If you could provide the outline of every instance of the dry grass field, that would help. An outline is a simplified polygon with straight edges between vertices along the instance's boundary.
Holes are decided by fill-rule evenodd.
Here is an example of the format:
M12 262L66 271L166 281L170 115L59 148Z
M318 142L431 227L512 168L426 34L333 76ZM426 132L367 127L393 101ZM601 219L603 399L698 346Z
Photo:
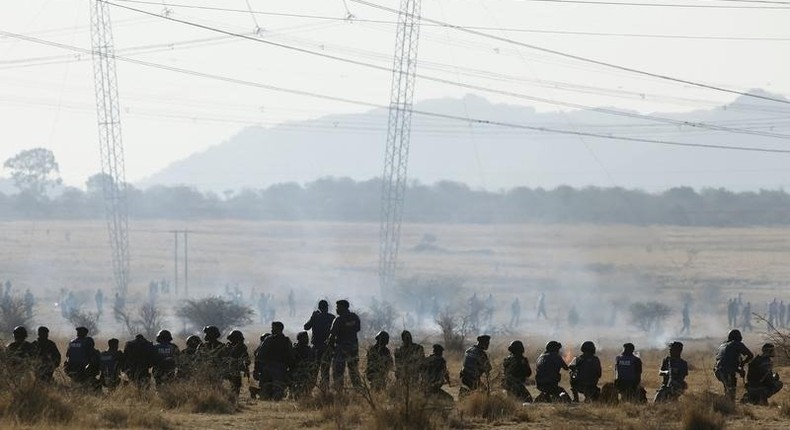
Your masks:
M600 429L729 428L790 428L790 393L780 392L769 407L729 406L717 399L723 390L712 374L712 350L727 333L725 301L739 293L761 313L770 299L790 300L786 287L790 274L790 228L739 228L735 229L573 225L504 225L404 224L401 253L402 275L458 279L457 289L441 296L441 306L460 310L474 292L483 298L492 292L498 310L489 329L493 335L491 356L497 374L509 341L524 339L532 364L542 345L551 338L561 341L570 355L584 339L596 341L605 370L603 382L612 380L611 363L623 341L635 342L645 362L644 383L651 397L658 385L657 371L665 342L678 337L680 303L685 294L693 300L691 335L684 336L685 355L692 367L689 392L678 405L519 405L501 398L497 383L490 398L476 396L445 409L420 400L425 407L409 416L425 414L432 420L407 423L400 399L381 398L375 411L360 397L307 402L258 402L244 395L227 410L224 397L196 398L211 392L204 387L179 387L186 402L174 402L171 396L125 389L108 396L85 395L64 386L51 393L22 385L0 393L0 428L261 428L265 429L490 428ZM173 229L189 229L189 298L223 293L226 285L238 285L246 297L261 292L274 293L278 316L292 340L319 297L351 299L352 309L364 310L377 293L378 224L363 224L218 221L206 222L134 222L130 225L132 250L130 304L144 300L149 280L173 279ZM102 288L110 304L112 279L106 230L103 222L0 222L0 280L11 279L16 295L30 289L37 297L34 324L47 324L62 343L73 331L58 313L59 290L70 289L91 310L95 289ZM627 303L651 300L663 301L674 309L661 332L647 336L628 321ZM402 305L395 326L412 329L426 347L440 339L438 328L429 321L416 328L409 325L414 310ZM179 332L183 324L171 312L184 297L182 272L179 295L163 295L158 302L169 316L166 327ZM42 398L44 412L63 402L64 411L26 418L18 411L37 408L14 397ZM108 337L128 337L112 318L104 317L96 340L103 349ZM523 305L521 325L507 328L511 300L518 297ZM447 353L454 385L446 390L457 397L460 353ZM541 292L546 294L549 320L536 320L534 302ZM269 321L243 328L251 350ZM747 344L757 351L766 328L755 325L755 332L746 334ZM297 299L297 315L289 316L284 298L292 288ZM567 315L571 307L578 308L582 323L571 328ZM430 235L436 238L430 250L418 251L417 246ZM607 324L600 321L602 313L614 318ZM391 348L399 343L394 333Z

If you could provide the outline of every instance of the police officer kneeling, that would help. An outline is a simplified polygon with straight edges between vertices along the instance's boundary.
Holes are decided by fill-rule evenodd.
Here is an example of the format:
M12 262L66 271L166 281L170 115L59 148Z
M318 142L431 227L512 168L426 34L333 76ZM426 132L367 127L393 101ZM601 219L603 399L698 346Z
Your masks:
M770 343L765 343L762 348L762 353L753 359L748 366L746 388L746 392L741 400L742 403L748 403L760 405L768 405L768 399L782 389L783 384L779 379L779 375L773 372L772 359L775 355L775 349L774 345Z

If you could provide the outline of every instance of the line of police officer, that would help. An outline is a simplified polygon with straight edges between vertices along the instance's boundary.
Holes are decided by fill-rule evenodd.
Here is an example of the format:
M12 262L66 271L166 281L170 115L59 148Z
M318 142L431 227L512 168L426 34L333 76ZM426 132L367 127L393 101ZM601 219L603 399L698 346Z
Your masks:
M203 329L204 339L190 335L182 352L176 345L169 330L160 330L155 344L139 334L120 351L118 339L109 339L107 351L99 352L86 327L77 327L77 337L69 342L63 369L74 382L97 389L118 387L122 371L134 385L142 387L153 381L158 386L177 379L188 379L200 376L217 381L227 380L236 394L240 391L243 377L249 378L250 357L241 332L235 329L227 337L228 343L221 343L219 329L212 325ZM329 387L330 373L335 390L342 389L346 368L355 389L364 386L359 370L359 341L360 321L346 300L336 301L337 316L329 313L327 301L321 300L303 329L312 331L312 338L304 331L299 333L295 345L284 334L284 324L273 321L270 333L263 335L254 355L253 377L259 385L250 389L251 396L274 400L283 399L288 392L294 399L309 394L315 385L324 390ZM641 386L642 362L631 343L626 343L614 362L615 374L614 383L598 387L602 372L595 344L588 340L581 345L581 353L568 365L559 353L563 345L556 341L549 341L536 361L535 380L539 393L534 402L578 402L580 393L586 401L618 401L647 402L646 390ZM375 342L367 351L366 379L371 389L377 391L386 389L389 373L393 371L399 387L420 387L426 394L452 399L441 387L450 381L442 345L433 345L432 354L426 357L422 346L413 342L410 331L402 331L400 345L392 354L388 347L390 334L380 331L375 337ZM717 352L714 374L723 385L728 398L734 401L738 375L745 379L746 391L741 401L762 405L783 386L771 364L776 348L771 344L763 345L762 354L755 357L743 343L740 331L732 330ZM36 341L27 343L27 330L22 326L13 330L14 341L5 348L10 365L34 363L38 379L50 383L62 357L45 327L39 327ZM460 396L484 387L490 387L491 363L487 354L491 337L481 334L475 344L465 351L462 370ZM533 402L526 383L532 372L523 343L517 340L510 343L507 356L503 362L503 389L523 402ZM654 401L676 400L687 388L688 363L681 358L683 343L674 342L669 345L669 355L663 359L659 372L663 380ZM560 384L562 370L570 372L571 396Z

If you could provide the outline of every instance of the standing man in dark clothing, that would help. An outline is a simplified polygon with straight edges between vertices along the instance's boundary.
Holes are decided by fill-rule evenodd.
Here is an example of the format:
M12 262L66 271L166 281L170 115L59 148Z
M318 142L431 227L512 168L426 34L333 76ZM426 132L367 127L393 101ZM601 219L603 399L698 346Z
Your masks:
M256 366L260 374L260 394L262 399L281 401L285 396L285 391L287 384L288 373L293 364L293 354L291 340L283 334L284 326L282 322L275 321L271 325L271 334L264 339L258 352Z
M680 332L680 334L690 335L690 306L688 302L686 302L683 307L682 312L682 318L683 326Z
M125 362L124 370L130 381L134 383L138 388L146 388L150 382L150 370L158 358L156 350L152 342L148 341L142 334L137 334L134 340L126 342L124 350Z
M541 315L544 319L547 319L545 300L545 293L541 292L538 299L537 306L537 319L540 319Z
M178 346L172 343L172 334L167 330L161 330L156 337L157 344L154 345L157 355L153 368L153 376L157 387L165 383L172 381L176 378L177 365L178 357L180 352Z
M317 364L314 350L309 346L309 336L307 332L303 331L297 334L297 341L293 346L293 364L291 370L291 394L293 398L298 399L308 395L311 391L316 380L316 376Z
M100 317L103 313L104 297L104 295L101 289L97 289L97 291L95 295L95 301L97 309L98 314Z
M477 343L465 351L463 365L460 374L462 384L461 391L465 394L470 391L479 389L482 385L481 377L486 376L486 380L492 369L489 358L486 352L490 344L490 335L482 335L477 337Z
M452 402L453 398L450 394L441 389L446 382L450 386L450 379L446 361L443 357L444 348L438 344L434 344L432 348L432 354L423 361L422 369L421 373L423 378L423 386L425 391L428 396L434 396L440 399Z
M532 372L528 359L524 356L525 348L521 341L515 340L509 345L508 350L510 353L504 360L503 364L504 372L504 387L507 393L517 398L522 402L531 403L533 399L526 387L526 379L531 376Z
M380 331L375 337L376 343L369 348L366 355L367 359L367 363L365 373L371 387L374 391L381 391L386 388L387 378L393 367L393 357L388 347L389 339L389 334L385 331Z
M101 384L111 390L119 386L121 381L120 376L121 370L125 368L125 356L123 352L119 351L119 339L112 338L108 340L108 350L100 353L100 378Z
M622 400L633 402L645 403L647 401L646 396L646 391L641 386L641 377L643 368L641 359L634 354L635 346L631 343L624 344L622 353L615 358L615 385L620 395Z
M654 400L655 402L670 401L674 401L678 399L688 387L685 378L688 374L688 363L680 357L684 346L681 342L674 342L669 345L669 356L663 359L659 374L663 377L662 385L657 392Z
M566 391L563 387L559 386L561 379L561 370L569 370L567 365L560 355L562 345L556 341L549 341L546 345L544 352L536 359L536 373L535 378L537 388L541 393L535 401L546 401L551 402L556 400L562 402L570 402L571 400Z
M772 365L772 359L775 355L775 346L770 343L765 343L762 348L762 354L757 356L749 363L748 368L746 387L747 390L741 401L743 403L750 403L758 405L768 405L768 399L783 388L783 384L780 380L778 374L774 373Z
M518 327L520 322L521 306L517 296L511 304L511 317L509 327L513 328Z
M230 382L233 391L238 398L242 382L242 375L248 379L250 375L249 371L250 359L247 347L244 342L244 337L241 331L237 330L233 330L227 337L229 342L225 345L225 350L222 356L224 359L222 369L224 373L223 377Z
M570 371L571 389L573 398L573 402L579 402L579 393L583 394L586 402L594 401L598 400L601 390L597 385L602 375L602 368L599 358L595 355L596 351L596 345L591 341L585 341L580 347L582 354L575 357L569 366Z
M38 337L32 344L34 348L38 362L36 375L39 381L50 383L53 381L53 374L55 370L60 364L61 358L61 354L54 342L48 338L49 334L49 329L44 326L40 326L37 331Z
M320 300L318 304L318 310L314 311L307 323L304 326L304 330L312 330L311 342L317 359L319 364L320 376L319 386L323 391L329 387L331 358L328 351L328 347L327 343L335 316L329 312L329 303L325 300Z
M729 328L734 328L737 323L737 304L736 299L732 298L728 300L727 306L728 320L728 324Z
M64 363L64 369L66 373L71 379L75 383L91 385L91 379L95 379L99 369L99 354L95 347L94 341L91 337L87 336L89 331L85 326L76 328L77 337L70 341L66 354L66 360Z
M424 349L421 345L414 343L410 331L404 330L401 335L402 345L397 348L394 353L395 365L395 376L398 383L402 386L406 386L406 383L410 387L419 381L419 376L420 367L425 357Z
M751 361L754 357L753 353L742 343L742 335L739 330L735 329L730 331L726 342L721 344L716 355L716 361L714 371L716 378L721 381L724 387L726 396L734 402L736 397L737 373L744 377L744 371L743 367Z
M745 330L753 331L753 327L751 321L752 317L751 313L751 303L747 301L746 305L744 305L742 313L742 328L745 332Z
M357 334L361 329L361 325L359 317L354 313L350 311L350 303L346 300L340 300L336 302L336 310L338 315L334 320L331 327L328 343L329 347L333 350L332 365L333 373L332 371L333 383L336 390L341 390L343 387L345 368L347 367L352 385L356 388L361 387L361 379L358 367L359 359Z

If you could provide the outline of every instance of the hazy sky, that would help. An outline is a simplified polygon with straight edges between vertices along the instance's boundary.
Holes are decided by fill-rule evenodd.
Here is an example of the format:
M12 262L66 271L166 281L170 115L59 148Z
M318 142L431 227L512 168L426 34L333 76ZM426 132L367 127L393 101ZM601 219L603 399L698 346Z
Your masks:
M739 6L744 8L700 8L559 3L543 1L488 0L424 0L423 16L466 26L492 27L481 31L537 45L649 71L741 90L760 88L779 94L790 95L790 5L702 0L638 0L655 5ZM245 125L271 125L333 113L364 111L364 107L254 88L118 61L118 69L128 181L137 181L192 153L222 142ZM419 73L491 88L590 105L604 105L650 112L708 108L732 101L735 96L634 75L567 59L444 28L424 26L420 42ZM55 47L0 36L0 162L28 147L51 147L60 163L62 176L68 184L81 186L88 175L100 171L91 57ZM389 100L391 74L220 34L112 6L117 55L210 74L386 105ZM257 25L263 29L259 37L278 43L391 67L395 16L348 0L344 2L357 20L346 21L275 15L270 13L315 15L342 19L347 13L343 0L248 0L257 15L179 7L183 5L247 9L246 0L181 0L168 6L172 17L240 33L253 33ZM0 2L0 30L90 49L90 0L27 0ZM462 95L471 91L449 85L418 81L415 100ZM117 4L159 13L165 6L116 0ZM526 100L480 92L490 100L515 104L531 104ZM397 9L396 0L371 0ZM557 109L550 105L534 105L539 109ZM148 50L132 49L155 44Z

